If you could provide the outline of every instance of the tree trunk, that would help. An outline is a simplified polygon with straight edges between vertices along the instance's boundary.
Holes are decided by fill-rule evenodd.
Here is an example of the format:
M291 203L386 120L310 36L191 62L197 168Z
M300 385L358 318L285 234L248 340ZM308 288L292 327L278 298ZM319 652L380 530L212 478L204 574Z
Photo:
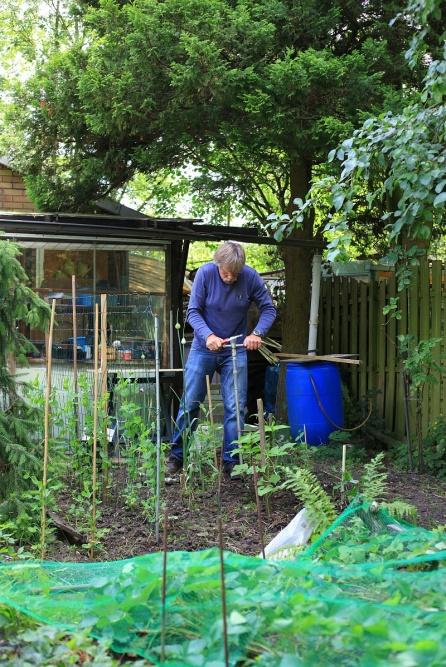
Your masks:
M283 247L282 252L285 269L285 282L286 290L285 304L282 315L282 338L283 352L307 353L310 302L311 268L313 250L305 248L291 247ZM311 173L311 163L303 160L293 160L291 164L290 181L291 194L287 212L291 214L295 206L292 201L297 197L304 199L310 187ZM311 216L304 223L302 228L293 231L291 238L309 239L313 238L313 217Z
M310 248L288 247L281 248L285 269L285 302L282 312L282 348L284 352L307 353L310 304L311 264L313 252ZM290 216L295 206L292 201L297 197L304 198L309 190L311 178L311 163L303 160L295 160L291 162L290 181L291 194L287 212ZM280 369L276 401L276 417L278 421L284 423L288 421L285 385L285 376L286 364L282 363ZM304 222L302 229L294 230L290 238L312 239L313 235L313 216Z

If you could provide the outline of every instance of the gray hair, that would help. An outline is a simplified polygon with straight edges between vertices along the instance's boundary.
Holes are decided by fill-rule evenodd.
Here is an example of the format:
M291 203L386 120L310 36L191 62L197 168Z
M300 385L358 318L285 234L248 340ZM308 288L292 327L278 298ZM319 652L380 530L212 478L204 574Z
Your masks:
M226 267L230 270L238 274L242 269L245 264L246 258L244 249L239 243L232 241L226 241L218 248L214 254L214 260L218 267Z

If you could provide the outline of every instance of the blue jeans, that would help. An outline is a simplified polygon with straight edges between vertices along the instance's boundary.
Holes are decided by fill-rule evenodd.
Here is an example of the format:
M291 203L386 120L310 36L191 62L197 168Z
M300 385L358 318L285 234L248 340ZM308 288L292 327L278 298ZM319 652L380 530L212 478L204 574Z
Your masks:
M191 350L186 364L184 378L184 391L181 401L174 432L172 437L171 456L179 460L183 460L183 437L186 431L192 432L196 427L200 403L203 403L207 392L206 375L212 378L215 371L221 375L221 390L224 407L224 441L223 458L224 462L238 462L238 457L233 457L232 452L237 446L234 442L238 437L236 404L234 386L233 364L231 354L206 351ZM242 431L244 426L244 414L247 397L247 356L245 348L237 348L237 370L240 424Z

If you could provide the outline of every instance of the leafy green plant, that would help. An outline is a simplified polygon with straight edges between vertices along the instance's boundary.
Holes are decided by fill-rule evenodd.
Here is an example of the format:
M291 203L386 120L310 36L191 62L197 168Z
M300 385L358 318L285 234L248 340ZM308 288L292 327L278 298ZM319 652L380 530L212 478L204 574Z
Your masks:
M11 356L21 362L26 362L26 355L33 347L21 333L18 323L43 328L49 316L49 308L27 285L28 279L18 259L20 252L18 246L8 241L0 241L0 503L7 498L7 507L0 508L1 514L5 508L9 513L14 511L10 497L28 486L29 480L24 478L23 472L39 473L40 461L40 439L35 437L37 423L40 417L39 412L35 407L27 403L20 394L15 377L9 371L8 361Z
M292 491L305 507L313 524L314 528L312 539L314 539L328 527L333 522L336 517L336 511L331 500L314 473L304 468L295 468L297 469L286 468L284 471L286 478L281 487Z
M148 522L152 523L155 518L156 484L156 466L157 462L156 445L154 441L155 422L144 419L142 415L142 408L132 400L132 382L127 379L122 379L118 382L116 393L119 398L119 406L117 412L117 418L120 425L120 437L124 445L127 475L126 485L122 496L129 507L141 506ZM164 473L163 459L167 445L161 445L161 477Z
M409 379L409 393L415 398L415 431L417 442L417 464L419 473L424 470L424 450L422 420L423 400L425 389L430 384L438 384L444 369L434 356L433 351L441 342L442 338L433 338L416 342L415 337L411 335L402 335L398 337L400 347L399 352L403 359L403 368ZM412 453L408 452L410 458Z
M221 448L221 441L222 437L221 426L210 421L207 418L206 412L203 407L205 417L194 432L190 439L182 480L184 489L190 497L196 494L197 490L203 491L212 486L215 482L218 476L218 466L216 456L217 450Z
M364 471L359 481L359 491L364 499L371 502L376 501L380 501L380 506L384 508L393 516L398 519L408 518L415 519L417 512L414 506L399 499L389 502L383 500L388 493L388 474L384 462L385 455L382 451L364 466Z
M363 497L368 501L381 500L387 493L387 472L384 465L384 453L380 452L368 463L364 465L364 471L359 481L359 490Z
M260 431L253 431L243 434L239 440L235 453L241 455L243 462L235 466L235 473L253 475L255 465L258 476L258 495L269 497L280 489L280 484L283 479L283 466L290 461L298 446L294 441L290 442L281 436L284 432L289 433L289 426L273 423L265 425L265 447L263 451L260 444Z

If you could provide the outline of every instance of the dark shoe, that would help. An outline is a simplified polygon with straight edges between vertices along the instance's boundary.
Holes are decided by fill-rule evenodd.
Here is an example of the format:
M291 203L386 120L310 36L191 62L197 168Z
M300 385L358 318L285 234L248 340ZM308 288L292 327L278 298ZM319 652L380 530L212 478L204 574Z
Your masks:
M223 470L226 476L230 478L232 480L241 480L242 476L238 473L234 473L234 469L237 464L229 462L225 462L223 466Z
M181 471L183 467L183 462L179 459L172 457L168 459L166 467L167 471L170 475L174 475Z

